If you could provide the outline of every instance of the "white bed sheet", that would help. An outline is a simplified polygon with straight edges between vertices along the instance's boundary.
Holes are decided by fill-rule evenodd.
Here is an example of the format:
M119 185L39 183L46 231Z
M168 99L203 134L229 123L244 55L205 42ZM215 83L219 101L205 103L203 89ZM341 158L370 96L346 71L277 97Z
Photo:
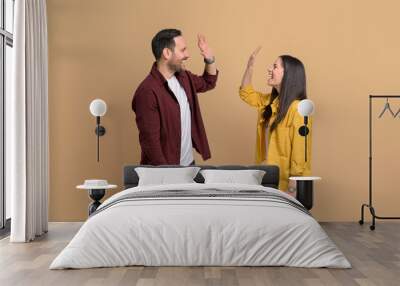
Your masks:
M332 241L314 218L289 205L259 199L231 198L197 198L167 199L163 198L121 202L105 209L87 220L72 240L50 265L50 269L103 267L136 265L155 266L279 266L350 268L350 263ZM260 186L231 184L181 184L174 185L135 187L116 194L105 201L100 208L124 195L134 192L173 190L201 190L212 188L229 191L236 190L261 190L297 201L279 190Z

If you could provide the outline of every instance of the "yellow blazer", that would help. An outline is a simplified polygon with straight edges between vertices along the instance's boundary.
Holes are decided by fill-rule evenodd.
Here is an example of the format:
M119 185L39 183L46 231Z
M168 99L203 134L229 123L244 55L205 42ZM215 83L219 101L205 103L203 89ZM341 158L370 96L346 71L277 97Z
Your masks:
M270 132L270 126L275 120L279 103L279 97L275 98L271 105L272 111L272 116L269 121L268 144L268 150L266 150L265 131L266 128L263 113L270 100L271 94L265 94L255 91L251 85L239 89L239 94L241 99L251 106L257 108L258 112L257 128L256 151L256 164L269 164L279 166L280 172L279 190L287 191L288 185L288 178L291 176L311 176L311 155L312 121L310 117L308 121L309 134L307 136L307 162L305 162L305 138L298 133L299 128L304 125L304 119L297 111L297 107L300 101L296 100L291 104L286 115L273 132Z

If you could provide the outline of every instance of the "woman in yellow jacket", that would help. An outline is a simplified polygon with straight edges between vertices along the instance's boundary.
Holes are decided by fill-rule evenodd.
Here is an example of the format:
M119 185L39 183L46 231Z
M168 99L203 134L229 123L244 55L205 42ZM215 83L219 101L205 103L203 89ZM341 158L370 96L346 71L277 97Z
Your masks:
M307 98L306 91L306 80L304 67L300 60L291 56L285 55L278 57L272 66L268 70L267 84L272 87L271 93L265 94L254 90L251 83L255 58L261 47L259 47L250 57L244 74L239 92L241 99L258 110L257 130L256 159L256 164L267 164L279 166L280 172L279 190L286 191L295 185L289 185L288 178L291 176L309 176L311 172L311 137L312 121L309 119L308 126L310 131L307 136L307 163L305 160L305 138L299 134L299 128L304 125L304 119L297 111L297 107L300 101Z

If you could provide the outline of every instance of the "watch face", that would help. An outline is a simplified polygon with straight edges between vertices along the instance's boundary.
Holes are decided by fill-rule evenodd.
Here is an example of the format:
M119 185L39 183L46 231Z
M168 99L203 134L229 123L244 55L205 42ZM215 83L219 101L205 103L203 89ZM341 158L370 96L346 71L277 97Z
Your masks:
M215 58L213 57L209 59L205 58L204 57L204 62L207 64L211 64L215 62Z

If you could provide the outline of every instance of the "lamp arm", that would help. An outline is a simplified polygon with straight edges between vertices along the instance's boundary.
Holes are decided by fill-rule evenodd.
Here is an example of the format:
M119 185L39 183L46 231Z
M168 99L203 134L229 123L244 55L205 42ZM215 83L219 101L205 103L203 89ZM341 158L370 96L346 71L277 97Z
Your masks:
M96 128L97 142L97 162L99 162L99 139L100 133L99 135L100 131L99 133L100 121L100 116L97 116L96 119L96 126L97 124Z
M307 162L307 135L305 135L305 162Z
M307 162L307 136L309 132L309 130L307 126L308 122L308 116L304 116L304 125L299 128L298 132L301 136L305 137L305 148L304 152L305 156L305 162Z
M304 119L304 123L306 131L305 134L305 162L307 162L307 136L309 132L307 125L308 123L308 116L305 116Z

